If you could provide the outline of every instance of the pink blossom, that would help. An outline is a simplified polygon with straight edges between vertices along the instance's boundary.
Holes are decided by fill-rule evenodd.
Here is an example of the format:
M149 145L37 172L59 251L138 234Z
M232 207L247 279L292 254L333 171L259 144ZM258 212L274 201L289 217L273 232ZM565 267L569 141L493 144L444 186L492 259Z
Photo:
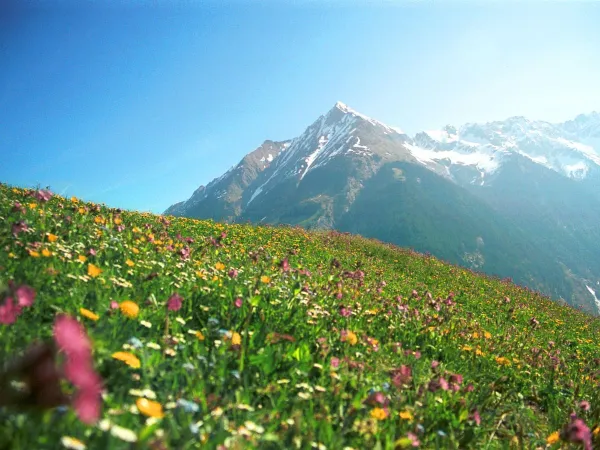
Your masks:
M22 285L16 289L15 293L19 306L24 307L29 307L33 305L36 294L35 290L29 286L25 285Z
M570 442L575 443L582 444L585 450L592 450L592 436L591 432L589 428L582 419L578 418L574 415L572 415L570 424L565 427L562 432L561 435L562 438Z
M4 304L0 305L0 323L7 325L13 324L15 322L21 311L20 306L14 301L12 297L7 297L4 302Z
M280 266L283 271L285 272L289 271L290 267L287 257L280 262Z
M29 228L27 224L23 221L19 221L12 224L12 234L16 237L22 232L27 231Z
M335 368L339 367L340 361L340 359L336 357L332 357L330 361L331 367Z
M228 276L231 278L236 278L238 275L238 270L233 268L228 272Z
M61 314L55 319L53 330L55 340L60 349L69 357L73 357L80 356L85 357L91 353L92 346L83 326L75 319L67 315Z
M471 415L471 418L476 424L478 426L480 425L481 421L480 415L477 409L475 409Z
M243 304L243 300L239 297L235 299L234 304L237 308L241 308Z
M175 293L168 299L167 304L167 309L171 311L177 311L181 309L182 305L182 297L178 295L180 294Z
M352 312L351 308L348 308L344 306L342 306L341 308L340 306L339 313L344 317L349 317L352 313Z
M113 310L119 309L119 303L113 300L110 303L110 309L115 309Z

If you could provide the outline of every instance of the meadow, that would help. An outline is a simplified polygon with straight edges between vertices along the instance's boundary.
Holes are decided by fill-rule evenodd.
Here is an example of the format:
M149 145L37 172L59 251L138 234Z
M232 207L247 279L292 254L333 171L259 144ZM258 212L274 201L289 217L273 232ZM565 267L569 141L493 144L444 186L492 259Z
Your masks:
M445 263L433 257L356 236L334 232L308 232L300 228L227 224L130 212L58 196L46 190L22 189L0 184L0 449L132 449L404 449L591 448L600 447L600 320L527 289Z

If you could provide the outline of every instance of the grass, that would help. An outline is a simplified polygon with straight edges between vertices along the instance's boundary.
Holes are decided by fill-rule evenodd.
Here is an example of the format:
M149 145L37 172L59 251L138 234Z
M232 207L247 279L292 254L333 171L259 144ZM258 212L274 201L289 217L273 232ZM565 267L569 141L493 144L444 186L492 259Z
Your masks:
M23 309L15 323L0 325L0 360L5 366L18 359L34 341L53 342L53 324L58 314L68 314L82 323L93 344L93 364L103 383L101 417L93 425L81 422L74 407L0 407L0 448L39 449L84 445L91 449L166 448L356 449L431 448L559 448L570 432L561 433L573 412L587 424L599 446L600 321L527 289L383 243L334 232L307 232L299 228L234 225L121 211L54 195L49 201L35 198L37 192L0 185L0 282L7 292L25 284L37 292L33 306ZM27 389L27 378L6 382L0 389ZM174 293L182 297L181 308L166 308ZM61 386L68 395L74 387L64 380ZM22 220L28 226L17 229L12 226Z

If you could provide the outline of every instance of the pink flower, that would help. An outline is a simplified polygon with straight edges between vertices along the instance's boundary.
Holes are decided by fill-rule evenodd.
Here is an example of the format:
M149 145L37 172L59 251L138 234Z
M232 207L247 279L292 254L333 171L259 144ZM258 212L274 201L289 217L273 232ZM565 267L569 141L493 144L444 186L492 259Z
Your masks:
M591 432L589 428L582 419L578 418L573 414L571 417L571 423L564 428L561 434L562 438L570 442L575 443L582 444L585 450L592 450L592 436Z
M119 303L113 300L110 303L110 309L114 309L115 310L119 309Z
M95 256L97 252L96 251L94 248L91 248L88 250L88 254L92 256Z
M28 307L32 306L35 298L36 294L35 290L29 286L25 285L21 285L20 287L16 289L15 293L19 306L24 307Z
M15 322L21 311L21 309L18 304L15 303L12 297L7 297L5 300L3 305L0 305L0 323L7 325L13 324Z
M237 308L241 308L243 304L243 300L239 297L235 299L234 304Z
M52 198L53 194L51 191L47 190L39 190L35 192L34 197L41 202L46 202Z
M16 238L21 232L26 231L29 229L28 225L23 221L19 221L12 224L12 233Z
M285 272L289 271L290 267L287 257L280 262L280 266L283 271Z
M95 423L100 418L102 381L100 376L96 373L93 367L92 346L84 327L75 319L66 315L60 315L55 319L54 328L54 338L60 350L64 352L66 356L64 371L65 376L77 389L77 393L73 401L72 405L81 421L87 424Z
M177 311L181 309L182 305L182 297L178 295L180 294L175 293L168 299L167 304L167 309L171 311Z
M344 306L342 306L341 308L340 306L339 313L344 317L349 317L352 313L352 312L351 308L348 308Z
M391 373L392 382L398 389L404 385L408 384L412 378L412 371L411 367L405 365L401 365L399 369L394 369Z
M431 363L431 367L432 369L436 369L439 365L439 362L435 360L434 359Z
M78 356L85 357L91 354L92 346L83 326L75 319L67 315L61 314L55 319L53 331L55 340L58 346L69 358Z
M584 400L579 403L579 407L584 411L589 411L591 407L590 403L587 401Z
M331 366L332 368L336 368L339 367L340 361L340 359L336 357L332 357L330 361Z
M481 421L480 415L477 409L475 409L472 414L471 417L471 418L476 424L478 426L480 425Z
M228 276L231 278L236 278L238 275L238 270L234 269L232 269L228 272Z

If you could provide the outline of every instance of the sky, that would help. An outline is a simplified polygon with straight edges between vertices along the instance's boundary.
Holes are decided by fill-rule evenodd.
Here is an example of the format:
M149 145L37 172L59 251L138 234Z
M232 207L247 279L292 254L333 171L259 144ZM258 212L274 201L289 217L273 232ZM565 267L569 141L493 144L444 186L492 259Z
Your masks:
M223 173L267 139L280 140L296 137L339 100L358 111L411 134L452 124L498 120L517 115L557 122L600 109L600 1L516 1L288 0L120 1L0 0L0 182L26 187L49 186L54 192L116 207L161 213L171 204L189 198L195 189Z

